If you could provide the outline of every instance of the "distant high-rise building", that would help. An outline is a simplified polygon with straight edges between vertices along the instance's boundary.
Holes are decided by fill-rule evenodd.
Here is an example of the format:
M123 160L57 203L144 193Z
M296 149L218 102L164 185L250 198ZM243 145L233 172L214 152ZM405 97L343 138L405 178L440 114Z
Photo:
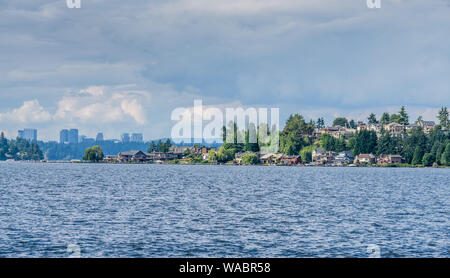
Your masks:
M123 143L127 143L130 142L130 137L128 133L123 133L121 136L121 140Z
M142 143L143 141L143 134L141 133L133 133L131 136L131 142Z
M61 144L68 143L69 141L69 131L66 129L64 129L60 131L60 142Z
M26 128L27 129L19 130L18 133L18 137L30 141L36 142L37 140L37 131L36 129L32 129Z
M96 139L97 142L104 141L104 139L103 132L102 134L101 132L97 134Z
M78 129L70 129L69 132L69 138L68 142L72 144L77 144L79 140L78 135Z
M78 137L80 138L79 139L78 142L81 143L85 141L87 137L88 136L82 135Z

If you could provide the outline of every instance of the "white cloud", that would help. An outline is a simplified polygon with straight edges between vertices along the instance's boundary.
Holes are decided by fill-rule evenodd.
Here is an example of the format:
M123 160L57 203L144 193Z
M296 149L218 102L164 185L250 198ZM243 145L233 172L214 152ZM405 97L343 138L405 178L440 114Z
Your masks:
M11 121L9 122L28 123L33 123L46 122L51 120L51 114L42 107L37 100L33 100L29 101L25 101L21 107L5 113L0 113L0 122L4 122Z
M141 125L147 122L145 110L143 105L148 105L151 97L151 93L144 91L116 91L115 89L104 86L93 86L65 96L58 102L58 107L54 118L60 121L79 121L83 123L95 122L102 123L134 122Z

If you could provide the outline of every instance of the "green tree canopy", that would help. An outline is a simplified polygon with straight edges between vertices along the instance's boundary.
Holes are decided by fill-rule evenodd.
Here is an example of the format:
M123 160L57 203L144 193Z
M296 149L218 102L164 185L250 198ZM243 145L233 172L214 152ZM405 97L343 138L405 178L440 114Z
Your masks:
M258 159L257 155L249 153L242 156L242 164L247 165L254 165L258 163Z
M342 117L340 117L336 118L333 122L333 126L341 126L346 127L348 126L348 122L346 118Z
M314 126L310 124L305 122L304 117L298 114L296 114L289 117L284 128L280 134L280 152L289 155L297 155L303 146L307 145L309 141L306 140L307 137L311 135L314 130Z
M103 160L104 156L102 149L100 146L93 146L93 147L86 149L85 153L83 157L83 160L91 162L98 162L102 160Z

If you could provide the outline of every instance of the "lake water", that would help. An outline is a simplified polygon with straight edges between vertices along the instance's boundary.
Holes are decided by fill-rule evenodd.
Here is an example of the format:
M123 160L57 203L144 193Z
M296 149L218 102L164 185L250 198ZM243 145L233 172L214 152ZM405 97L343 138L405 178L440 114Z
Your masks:
M70 256L93 257L367 257L371 256L392 257L449 257L450 243L450 169L350 168L190 166L174 165L132 165L9 163L1 162L0 167L0 257L66 257Z

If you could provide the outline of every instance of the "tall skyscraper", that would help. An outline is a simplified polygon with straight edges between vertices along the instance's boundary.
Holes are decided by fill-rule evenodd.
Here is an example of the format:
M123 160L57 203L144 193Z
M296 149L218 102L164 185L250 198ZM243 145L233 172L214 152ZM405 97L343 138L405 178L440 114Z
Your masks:
M96 137L96 141L99 142L104 141L104 138L103 133L99 132L101 133L98 133Z
M78 135L78 129L70 129L69 132L69 143L73 144L77 144L79 140Z
M27 129L19 130L18 133L18 137L24 139L28 140L29 141L36 142L37 140L37 130L35 129L25 128Z
M142 143L143 141L143 134L141 133L133 133L131 137L131 142Z
M124 133L121 135L121 139L122 143L126 143L130 142L130 137L128 133Z
M66 129L64 129L60 131L60 142L61 144L68 143L69 141L69 131Z

